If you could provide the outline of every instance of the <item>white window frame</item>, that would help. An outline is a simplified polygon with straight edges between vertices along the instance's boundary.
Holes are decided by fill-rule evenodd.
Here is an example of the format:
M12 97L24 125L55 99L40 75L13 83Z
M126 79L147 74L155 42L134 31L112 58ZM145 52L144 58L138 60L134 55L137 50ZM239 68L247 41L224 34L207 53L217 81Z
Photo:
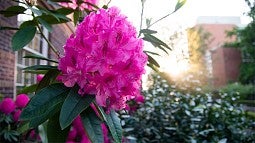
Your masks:
M39 52L31 48L26 45L21 52L25 52L25 51L30 53L39 55L47 58L48 56L48 44L46 40L44 39L42 39L42 43L39 44L40 47L42 47L42 53ZM19 63L18 58L18 52L15 52L16 61L15 72L15 86L24 86L26 85L24 80L25 74L26 73L22 72L22 79L21 83L17 83L17 73L18 75L17 69L20 68L24 68L28 66L25 65L25 61L26 60L22 59L22 63ZM43 29L43 32L46 38L49 36L49 32L45 29ZM40 64L42 65L46 65L47 63L48 62L44 60L40 60ZM29 66L31 63L31 61L29 61ZM24 55L24 54L25 53L21 54Z

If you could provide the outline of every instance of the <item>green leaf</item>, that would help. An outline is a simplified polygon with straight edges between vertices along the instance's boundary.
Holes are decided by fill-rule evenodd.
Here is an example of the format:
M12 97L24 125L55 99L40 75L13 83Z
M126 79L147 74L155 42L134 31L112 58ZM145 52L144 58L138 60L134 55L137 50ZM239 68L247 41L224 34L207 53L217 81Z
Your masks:
M29 26L22 28L17 31L12 38L12 42L11 40L12 45L12 49L15 51L19 50L23 48L25 46L34 38L36 31L36 27L34 26Z
M186 2L186 0L178 0L177 4L176 4L174 12L175 12L181 8Z
M158 53L153 52L144 50L144 51L146 54L150 54L160 56Z
M90 107L89 106L86 110L81 113L81 116L82 122L88 136L92 143L103 143L104 141L103 134L101 126L102 121L99 119L94 110Z
M49 10L45 8L38 5L36 7L41 11L42 11L44 15L54 16L52 17L56 18L57 21L60 21L60 17L62 19L69 20L66 16L60 13L57 13L56 10Z
M21 134L29 130L30 129L29 124L28 120L27 122L26 120L24 123L23 121L20 125L19 123L19 128L18 126L17 131L20 135Z
M159 67L157 67L154 65L150 63L148 63L147 66L154 70L156 72L160 72L158 68Z
M47 127L47 132L48 142L51 143L62 143L66 142L67 136L69 132L70 128L70 126L66 128L63 130L61 130L61 128L59 124L59 113L55 114L51 119L50 117Z
M59 112L62 106L63 102L67 95L67 93L64 93L59 96L62 96L62 99L63 101L51 107L45 112L39 116L32 119L30 122L29 126L33 128L35 128L46 121L53 116L58 112Z
M122 139L122 129L121 125L120 120L115 111L111 110L109 114L106 114L102 108L95 104L101 115L106 122L106 123L108 126L112 136L115 142L120 143L121 143Z
M143 37L144 40L152 43L153 45L158 47L163 46L168 49L171 50L171 48L165 43L156 37L150 34L144 34L144 39Z
M43 11L40 10L33 6L34 7L32 7L28 5L26 5L35 15L40 16L42 15Z
M31 66L24 68L22 69L24 70L44 70L57 69L57 66L43 65L33 65L35 66Z
M37 23L35 20L31 20L23 22L20 26L20 29L30 26L32 26L36 27Z
M43 20L49 24L51 25L54 24L58 24L65 23L71 20L67 19L69 20L61 18L56 18L56 17L52 15L48 15L44 14L40 16L35 17L37 18L35 19L39 19L39 18Z
M62 107L60 114L60 125L62 129L66 128L67 126L71 124L74 119L84 110L89 106L94 99L95 97L91 95L79 95L78 92L79 87L78 86L74 86L71 90Z
M54 81L59 74L61 72L57 69L50 69L43 77L43 78L39 83L36 89L36 93L42 89L43 88L47 86Z
M22 72L26 73L39 74L45 74L49 71L47 70L26 70Z
M19 28L13 27L1 26L0 25L0 30L19 30Z
M69 8L66 8L62 7L64 8L60 8L56 10L56 12L61 14L65 15L72 14L70 13L74 12L74 10Z
M47 132L47 128L48 122L44 122L44 123L38 126L38 130L40 138L42 143L48 143Z
M33 84L29 86L27 86L18 91L17 94L25 93L26 94L35 92L38 85L39 84Z
M48 110L50 110L54 108L57 104L64 101L66 92L67 94L70 89L64 86L64 85L60 83L56 83L48 86L39 91L35 96L33 96L28 104L24 109L21 114L21 120L29 120L34 118L39 117L48 112Z
M22 58L30 58L34 59L45 60L51 62L57 63L59 62L51 59L48 59L48 58L35 54L29 54L31 55L27 55Z
M148 62L156 66L156 67L160 67L160 66L154 58L147 54L148 58Z
M2 14L6 17L9 17L24 13L25 10L26 12L26 8L25 8L21 6L10 6L12 7L8 7L6 10L2 10L1 9L0 14Z
M141 31L141 33L150 34L154 34L158 32L153 30L147 29L141 29L140 33Z
M75 10L73 16L73 21L76 26L79 20L80 12L79 10Z
M44 20L42 18L38 18L38 20L40 23L41 24L50 32L52 32L52 26Z

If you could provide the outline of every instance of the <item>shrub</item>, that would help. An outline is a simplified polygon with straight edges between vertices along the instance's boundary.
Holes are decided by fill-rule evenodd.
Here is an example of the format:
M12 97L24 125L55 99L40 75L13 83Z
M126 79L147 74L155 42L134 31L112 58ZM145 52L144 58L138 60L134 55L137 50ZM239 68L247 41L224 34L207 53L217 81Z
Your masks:
M8 143L29 141L28 142L40 141L40 139L38 135L34 129L30 129L25 132L22 131L25 125L26 125L25 122L20 121L19 118L22 110L26 105L29 101L29 97L25 94L20 94L19 96L18 94L16 101L15 101L11 98L3 98L0 102L0 142Z
M240 83L236 82L237 83L233 83L229 84L226 86L220 89L221 91L221 92L233 94L240 94L240 96L243 100L244 99L250 98L255 95L255 90L254 85L250 84L244 85Z
M174 143L179 142L223 142L254 142L255 138L255 132L252 126L252 120L246 117L246 114L241 107L234 103L239 98L238 94L232 95L220 92L214 93L207 93L199 92L195 95L180 92L175 89L174 86L170 86L158 76L154 76L154 83L151 88L143 92L146 98L145 103L135 112L130 117L126 114L121 115L124 121L123 123L124 133L128 142L136 141L144 143L151 142L155 143L162 142Z

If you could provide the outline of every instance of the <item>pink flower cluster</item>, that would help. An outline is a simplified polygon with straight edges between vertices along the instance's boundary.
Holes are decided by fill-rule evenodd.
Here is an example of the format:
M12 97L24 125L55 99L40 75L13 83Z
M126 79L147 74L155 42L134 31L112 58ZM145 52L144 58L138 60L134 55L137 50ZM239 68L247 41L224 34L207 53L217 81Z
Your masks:
M0 112L5 113L3 114L7 115L11 114L13 118L14 121L17 122L18 122L21 112L22 108L24 108L28 103L30 99L26 94L19 94L16 99L16 101L12 101L14 100L11 98L4 98L0 103Z
M90 5L86 3L84 2L86 2L96 5L98 2L98 0L82 0L82 3L80 4L77 2L80 0L70 0L70 2L59 2L60 5L67 8L76 9L79 7L80 10L89 9L91 10L92 9L94 8Z
M84 143L90 143L90 141L88 137L86 135L85 129L84 129L82 121L80 116L78 116L72 123L72 127L70 131L69 132L66 143L77 143L75 142ZM110 143L110 139L108 137L108 130L105 124L102 123L101 126L103 132L104 138L104 143Z
M97 103L101 106L117 110L123 109L127 106L126 101L133 99L140 95L141 81L141 77L145 70L144 68L147 62L147 57L143 50L143 43L142 39L137 38L136 30L127 19L125 16L120 14L120 9L113 7L106 10L101 8L99 11L90 13L78 26L75 35L72 35L67 41L65 47L65 55L60 59L58 68L62 71L61 80L68 87L72 87L77 83L80 88L79 92L81 95L88 94L95 94Z

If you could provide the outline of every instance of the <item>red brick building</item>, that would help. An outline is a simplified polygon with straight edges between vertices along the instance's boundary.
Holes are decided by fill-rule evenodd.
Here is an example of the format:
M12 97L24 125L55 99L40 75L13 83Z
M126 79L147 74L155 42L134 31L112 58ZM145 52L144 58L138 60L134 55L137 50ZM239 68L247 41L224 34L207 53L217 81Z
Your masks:
M7 96L11 97L15 96L16 92L16 87L21 86L28 85L36 82L36 78L34 74L23 73L21 69L27 66L36 65L34 64L42 63L42 61L35 61L30 59L26 60L22 58L24 56L30 53L35 53L47 57L53 57L51 50L49 50L47 42L38 34L35 37L31 43L24 47L24 49L18 52L12 51L11 46L11 39L15 32L10 30L1 30L0 33L0 96ZM66 39L74 32L74 26L70 23L64 23L66 24L61 24L53 26L53 30L50 34L45 28L44 30L45 34L57 49L63 52L62 48L65 43ZM0 16L0 26L18 27L20 20L17 16L9 17L7 18L1 15ZM4 0L0 0L0 10L3 10L9 7L9 6L17 4L16 2ZM45 60L43 64L49 64Z
M208 69L210 70L212 81L213 86L218 87L225 85L230 82L237 81L239 73L239 68L241 61L241 54L239 50L232 48L227 48L223 47L225 41L233 40L235 39L228 39L226 36L226 31L232 30L232 28L240 25L240 18L238 17L200 17L197 19L197 23L195 27L199 27L203 28L203 30L208 32L212 35L210 36L211 40L212 41L208 44L207 55L207 56L210 56L205 59L209 60L210 65L207 65Z

